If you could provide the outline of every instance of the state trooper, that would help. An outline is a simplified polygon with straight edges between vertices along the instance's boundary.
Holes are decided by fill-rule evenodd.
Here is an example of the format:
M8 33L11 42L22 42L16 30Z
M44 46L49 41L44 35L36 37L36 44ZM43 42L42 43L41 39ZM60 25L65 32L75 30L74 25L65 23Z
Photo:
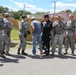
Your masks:
M21 54L24 55L28 55L28 54L24 52L26 47L27 39L28 34L30 34L28 22L27 24L27 17L24 13L22 16L22 21L20 22L19 29L19 36L20 42L19 43L18 50L17 54L20 54L20 50L22 49Z
M4 29L4 22L2 18L0 16L0 57L5 58L4 54L3 53L3 34L2 30Z
M68 52L68 48L69 44L70 44L72 55L74 55L75 47L75 38L74 40L75 31L76 21L74 20L74 16L75 15L71 14L69 16L69 21L67 21L67 25L68 29L66 32L65 43L65 53L63 54L68 54L67 50Z
M3 46L4 52L5 54L10 56L9 52L10 50L11 38L10 33L11 35L11 31L14 26L10 21L10 14L8 13L4 13L4 18L5 16L4 21L5 27L3 31L3 38L4 36L3 44L4 48Z
M65 30L67 28L65 24L63 22L61 16L57 16L56 19L57 17L57 21L54 22L53 25L54 38L52 46L52 55L54 55L56 48L57 43L59 45L59 49L58 53L61 57L63 55L62 52L63 39Z

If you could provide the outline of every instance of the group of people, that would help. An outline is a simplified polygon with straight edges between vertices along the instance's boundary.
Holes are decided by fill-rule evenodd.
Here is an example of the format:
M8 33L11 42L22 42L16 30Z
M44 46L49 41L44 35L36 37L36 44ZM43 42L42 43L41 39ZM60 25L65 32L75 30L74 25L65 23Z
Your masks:
M52 47L52 54L50 55L54 56L55 54L56 48L58 44L58 55L63 56L62 51L62 47L64 43L65 48L65 52L64 55L67 54L68 54L68 49L70 45L71 49L72 55L74 55L75 47L76 31L76 22L74 18L74 16L75 15L71 14L67 17L69 17L69 19L66 23L64 22L63 21L61 16L56 16L56 20L55 22L51 21L50 20L49 15L44 15L44 20L41 22L39 21L34 17L31 18L31 26L32 32L31 32L30 31L30 27L27 22L28 18L27 19L27 15L23 14L22 16L22 20L19 25L19 42L17 54L20 55L18 54L27 55L25 56L29 55L25 52L28 36L29 34L32 33L32 54L35 55L36 55L36 42L38 42L39 48L38 48L40 51L40 57L41 55L41 58L44 53L47 57L50 53L50 44ZM0 18L0 57L5 58L5 55L9 55L10 57L10 52L9 54L11 40L10 35L11 31L14 26L10 21L10 15L9 13L5 13L4 16L5 18L4 19Z
M62 47L64 43L65 49L65 53L63 54L68 54L68 48L70 45L71 49L72 55L74 55L75 47L76 30L76 22L74 18L74 16L75 15L71 14L67 17L69 17L69 19L66 23L64 22L63 21L61 16L56 16L56 20L55 22L51 21L50 20L49 15L44 15L44 20L41 22L39 21L34 17L31 18L31 25L32 33L31 31L32 35L32 45L33 43L32 47L32 51L33 55L36 55L36 42L38 42L39 48L37 48L41 51L40 52L41 57L43 54L48 55L50 54L50 45L53 45L52 46L52 54L50 55L54 56L56 49L57 45L59 46L58 49L58 55L63 56L62 51ZM29 26L27 22L27 17L28 16L24 15L21 17L23 18L19 26L19 35L20 41L17 54L20 54L20 50L22 49L22 50L21 54L26 55L29 55L23 51L25 51L25 50L27 39L27 37L30 33ZM51 44L49 43L51 42Z

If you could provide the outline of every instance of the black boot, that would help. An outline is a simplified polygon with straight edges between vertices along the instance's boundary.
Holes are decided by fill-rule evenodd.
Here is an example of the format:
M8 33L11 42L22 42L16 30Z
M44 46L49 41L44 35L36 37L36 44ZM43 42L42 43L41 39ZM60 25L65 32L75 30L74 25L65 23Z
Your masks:
M6 52L5 55L10 56L12 55L8 52Z
M54 52L52 52L51 56L54 56Z
M64 54L64 55L68 54L67 49Z
M23 49L21 54L24 55L26 55L27 57L28 54L24 52L24 51Z
M72 50L72 54L74 57L75 53L74 55L74 50Z
M60 51L58 54L59 56L63 56L63 55Z
M0 55L1 58L6 58L2 52Z
M20 54L20 48L18 48L18 50L17 54Z

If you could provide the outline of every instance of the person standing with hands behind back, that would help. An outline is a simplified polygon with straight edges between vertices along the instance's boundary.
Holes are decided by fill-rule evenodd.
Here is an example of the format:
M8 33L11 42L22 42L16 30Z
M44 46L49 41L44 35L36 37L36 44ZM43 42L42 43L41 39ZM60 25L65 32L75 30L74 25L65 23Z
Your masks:
M40 51L40 53L41 57L43 53L41 40L41 23L38 21L37 21L35 17L32 17L31 20L32 20L31 24L32 30L32 35L33 47L32 53L35 55L36 55L36 40L38 42Z

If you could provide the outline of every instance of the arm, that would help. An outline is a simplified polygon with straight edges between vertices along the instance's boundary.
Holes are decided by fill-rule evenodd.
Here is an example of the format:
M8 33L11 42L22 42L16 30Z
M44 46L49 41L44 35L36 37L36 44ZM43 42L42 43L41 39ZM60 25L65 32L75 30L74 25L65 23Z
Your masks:
M11 22L7 21L6 24L6 26L10 29L14 28L14 26Z
M74 34L74 39L76 39L76 21L74 24L75 29Z
M32 31L33 33L35 31L35 27L33 22L31 23Z

